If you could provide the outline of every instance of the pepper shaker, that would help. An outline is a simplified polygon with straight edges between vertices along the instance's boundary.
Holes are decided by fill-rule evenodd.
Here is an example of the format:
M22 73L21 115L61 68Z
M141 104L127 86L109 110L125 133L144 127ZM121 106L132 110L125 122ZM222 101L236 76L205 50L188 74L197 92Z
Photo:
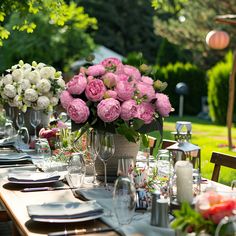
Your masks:
M158 199L160 199L160 195L161 195L160 191L156 191L152 193L152 202L151 217L151 225L156 226L157 226L158 220L157 202Z

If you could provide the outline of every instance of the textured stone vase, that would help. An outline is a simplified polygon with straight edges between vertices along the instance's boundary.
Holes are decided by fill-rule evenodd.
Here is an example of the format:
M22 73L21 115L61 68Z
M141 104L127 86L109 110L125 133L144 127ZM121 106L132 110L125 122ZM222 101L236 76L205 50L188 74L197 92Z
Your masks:
M118 134L114 134L115 149L115 153L114 154L107 162L107 174L108 180L114 180L117 176L118 159L122 157L131 157L135 159L136 161L136 157L139 150L139 142L137 143L129 142L125 137ZM102 161L98 157L95 163L96 170L98 179L103 179L104 175L104 165Z

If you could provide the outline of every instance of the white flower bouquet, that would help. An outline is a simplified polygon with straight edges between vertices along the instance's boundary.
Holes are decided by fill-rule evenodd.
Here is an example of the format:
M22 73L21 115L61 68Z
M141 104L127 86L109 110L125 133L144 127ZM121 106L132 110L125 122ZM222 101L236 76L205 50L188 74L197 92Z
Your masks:
M48 66L43 63L38 63L33 61L31 65L27 63L25 63L21 60L19 63L11 67L11 69L6 70L6 73L0 77L0 102L3 104L7 104L12 107L16 107L26 113L27 108L32 108L35 110L42 110L46 112L51 112L54 106L58 104L60 94L65 88L65 83L62 77L62 73L51 66Z

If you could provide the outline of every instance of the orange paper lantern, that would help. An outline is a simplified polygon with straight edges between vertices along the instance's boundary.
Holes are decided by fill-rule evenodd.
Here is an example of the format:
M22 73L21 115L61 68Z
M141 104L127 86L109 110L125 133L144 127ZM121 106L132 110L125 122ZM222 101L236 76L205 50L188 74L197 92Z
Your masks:
M230 38L227 32L223 31L221 31L213 30L208 33L206 37L206 42L209 47L213 49L223 49L227 47L230 41Z

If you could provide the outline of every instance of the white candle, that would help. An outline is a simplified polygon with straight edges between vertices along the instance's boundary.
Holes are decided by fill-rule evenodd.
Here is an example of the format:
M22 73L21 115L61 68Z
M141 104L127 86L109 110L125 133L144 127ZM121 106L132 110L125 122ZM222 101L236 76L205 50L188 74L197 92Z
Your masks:
M176 177L177 197L178 202L182 203L182 202L186 201L187 202L192 203L193 199L193 190L192 192L193 184L193 165L188 161L177 161L175 165Z

